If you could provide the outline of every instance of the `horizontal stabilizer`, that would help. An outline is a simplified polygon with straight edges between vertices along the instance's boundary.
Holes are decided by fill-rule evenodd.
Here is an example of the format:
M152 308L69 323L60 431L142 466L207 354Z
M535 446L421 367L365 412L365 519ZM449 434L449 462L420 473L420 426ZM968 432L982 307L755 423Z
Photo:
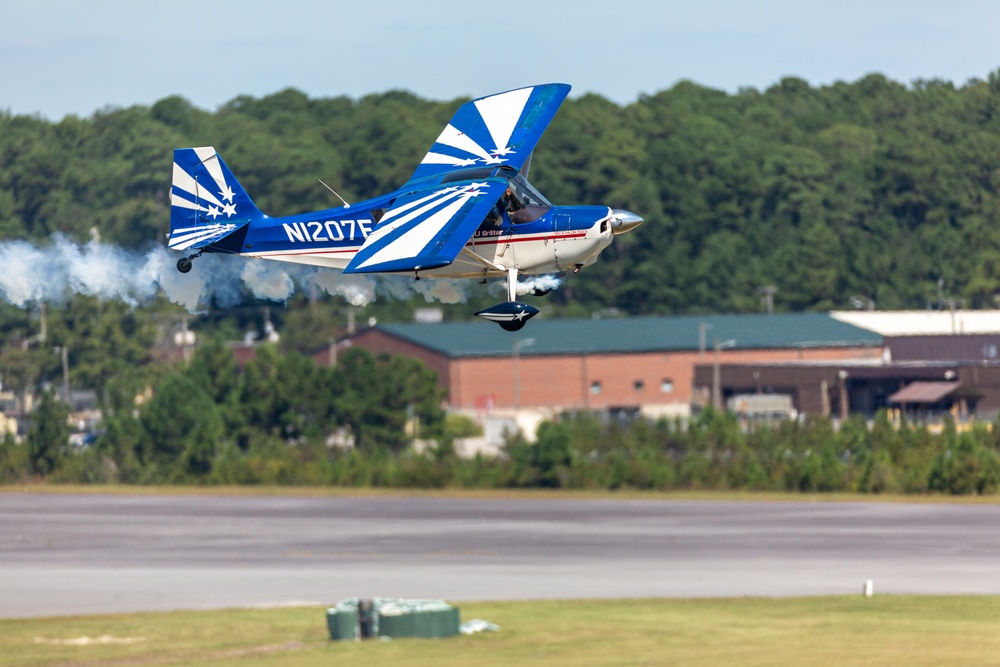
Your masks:
M216 224L200 225L185 228L171 229L168 246L171 250L190 250L204 248L223 239L242 227L249 224L249 220L236 224L220 223Z

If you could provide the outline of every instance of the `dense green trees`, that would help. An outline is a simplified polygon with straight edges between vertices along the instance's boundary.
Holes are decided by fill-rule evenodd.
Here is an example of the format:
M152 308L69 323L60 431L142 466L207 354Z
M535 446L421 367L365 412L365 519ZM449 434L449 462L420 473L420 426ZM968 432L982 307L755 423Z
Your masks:
M775 286L775 308L789 310L849 307L851 296L873 299L879 307L923 307L936 301L938 280L944 280L946 296L964 299L967 306L990 306L1000 287L1000 234L997 230L1000 148L1000 71L959 86L933 79L906 86L874 73L858 81L816 88L791 77L766 90L745 89L733 96L686 81L623 107L591 94L567 101L538 148L531 179L556 203L601 203L637 211L649 221L634 234L621 237L601 261L552 296L567 314L583 314L614 306L631 313L759 310L759 287ZM108 109L86 119L70 116L56 123L0 112L0 237L44 240L57 231L83 241L94 228L104 240L135 248L158 242L166 227L170 151L173 146L215 144L265 212L287 214L336 204L315 179L322 178L353 200L390 190L405 181L460 100L438 104L399 91L352 100L345 98L312 99L292 89L262 98L238 97L212 113L197 109L181 97L168 97L147 108Z
M444 437L443 396L432 373L416 361L402 357L374 356L360 348L345 350L337 367L320 366L298 353L279 354L272 345L258 346L255 358L238 371L232 352L217 340L199 347L191 363L179 369L150 368L125 371L108 386L103 431L91 448L76 455L77 462L66 470L63 477L102 478L132 482L161 481L282 481L268 475L268 466L305 466L311 459L333 461L345 447L370 457L398 451L416 439ZM58 467L46 463L54 454L34 464L31 471L46 476ZM62 452L46 445L46 452Z
M637 187L656 190L656 202L619 202L654 216L639 232L643 242L628 250L637 282L630 291L636 297L617 304L631 311L750 310L760 308L756 290L765 284L777 287L775 307L790 310L850 307L850 295L864 296L885 307L922 307L934 300L936 280L944 278L948 293L966 299L966 305L990 305L995 284L971 286L975 266L992 265L992 252L979 244L995 215L996 122L977 108L997 97L989 82L974 81L961 88L938 82L921 82L909 89L874 74L855 83L816 89L790 78L762 93L750 89L732 97L685 82L625 108L625 119L644 142ZM613 272L613 267L595 266L593 273Z
M27 436L27 455L31 473L44 477L58 468L67 450L70 431L67 421L69 411L65 404L59 402L52 391L46 391L41 395L40 404L33 412Z
M775 310L821 310L871 302L881 308L940 306L946 298L971 307L993 307L1000 289L1000 72L959 86L935 80L904 85L877 75L817 88L791 77L769 88L729 94L686 81L622 107L594 94L568 100L537 149L530 178L555 203L607 204L641 213L647 224L617 239L598 262L549 295L549 315L582 316L613 307L630 314L760 311L763 287L772 288ZM61 350L65 350L71 386L96 390L106 418L99 444L79 454L41 444L31 451L0 442L0 475L7 480L24 473L79 479L331 482L385 484L432 479L432 484L493 485L788 488L979 492L996 487L996 449L983 434L945 434L946 443L917 429L864 431L849 423L835 433L822 424L784 425L769 435L741 434L725 421L699 422L693 431L658 423L606 427L575 417L544 427L537 447L514 441L502 462L455 463L431 375L414 361L345 352L336 371L316 366L305 356L346 329L347 307L339 297L299 293L265 316L283 335L277 348L267 347L242 372L222 342L201 344L183 369L157 362L150 349L170 338L182 313L161 297L137 304L77 295L42 303L39 295L18 299L0 289L0 318L2 388L19 396L62 382ZM461 100L433 103L399 91L366 97L313 99L293 89L260 98L238 97L214 111L199 110L181 97L54 122L0 111L0 251L17 239L45 245L58 233L80 244L94 238L141 254L162 240L167 227L171 149L176 146L215 145L265 213L288 214L337 204L316 181L320 177L353 201L393 189L406 180ZM259 306L248 299L235 309L210 304L189 322L201 340L234 339L261 328ZM383 295L351 313L359 319L406 320L425 297L403 301ZM463 318L495 299L472 285L470 304L442 304L447 318ZM419 434L437 436L442 444L425 457L402 452ZM47 444L61 437L39 421L32 436ZM815 445L785 456L779 444L805 439ZM326 445L334 441L356 445L348 455ZM49 397L42 408L59 410Z
M478 474L469 485L622 489L724 489L758 491L896 493L992 494L1000 490L1000 445L996 437L1000 424L982 424L959 433L950 421L941 433L932 433L923 426L891 424L882 412L871 428L860 418L853 418L836 429L828 417L743 427L734 416L707 411L686 423L665 420L622 423L586 413L565 415L539 429L537 446L529 446L517 437L507 442L507 458L496 462L492 475Z
M464 428L460 423L415 431L415 438L435 437L425 448L394 451L374 440L362 445L339 429L325 437L292 438L247 427L237 433L223 428L224 411L206 401L207 393L184 372L173 372L159 380L150 400L107 420L107 431L89 449L68 449L65 444L65 426L59 426L58 403L51 401L41 408L52 418L36 422L45 433L33 432L28 446L0 439L0 481L18 481L35 475L58 481L97 482L179 482L205 484L292 484L435 488L505 488L770 491L819 493L996 494L1000 489L1000 422L977 425L960 433L950 421L940 433L906 423L894 425L881 413L872 427L855 417L836 428L828 417L743 427L735 417L708 411L687 422L663 420L622 423L589 413L568 414L542 424L534 444L513 433L498 457L457 458L449 444ZM372 422L392 443L411 437L393 413L387 423ZM344 424L334 410L326 429ZM323 420L311 411L301 410L299 415Z

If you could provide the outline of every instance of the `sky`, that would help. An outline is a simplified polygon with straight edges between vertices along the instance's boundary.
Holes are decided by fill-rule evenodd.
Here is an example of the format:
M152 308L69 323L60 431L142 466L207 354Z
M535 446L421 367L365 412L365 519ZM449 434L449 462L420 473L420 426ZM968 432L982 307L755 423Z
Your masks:
M624 105L687 80L733 93L745 87L763 90L789 75L818 86L858 79L874 71L907 85L918 79L944 79L960 85L1000 69L1000 3L989 0L700 0L510 0L494 3L445 0L336 0L144 1L133 0L0 0L0 110L58 120L69 114L86 117L103 108L148 105L175 94L210 112L239 95L261 97L292 86L315 98L364 95L402 88L432 101L476 97L532 84L561 81L573 85L573 96L594 92Z

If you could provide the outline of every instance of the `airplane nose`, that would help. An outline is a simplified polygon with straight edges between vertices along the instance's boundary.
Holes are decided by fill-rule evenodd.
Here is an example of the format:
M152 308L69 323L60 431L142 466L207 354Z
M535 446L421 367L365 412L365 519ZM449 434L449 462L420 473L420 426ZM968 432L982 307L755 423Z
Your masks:
M611 230L614 235L618 235L630 231L639 225L644 222L643 218L629 211L621 209L613 209L611 215Z

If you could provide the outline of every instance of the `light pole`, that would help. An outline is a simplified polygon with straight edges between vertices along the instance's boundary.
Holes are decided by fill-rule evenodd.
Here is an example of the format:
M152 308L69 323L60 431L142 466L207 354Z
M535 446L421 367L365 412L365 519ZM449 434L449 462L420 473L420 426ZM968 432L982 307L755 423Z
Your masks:
M721 342L715 338L714 347L713 380L712 397L712 402L713 408L717 411L722 411L722 406L720 374L720 350L735 347L736 341L732 339Z
M61 358L62 371L63 377L61 395L62 393L62 399L67 405L71 405L70 394L69 374L68 355L68 346L64 345L55 347L54 350Z
M769 285L758 288L757 292L764 295L762 299L765 306L766 311L768 315L773 315L774 295L778 289L774 286Z
M847 420L849 409L849 398L847 392L847 381L849 374L846 370L840 369L837 374L838 379L839 407L840 420Z

